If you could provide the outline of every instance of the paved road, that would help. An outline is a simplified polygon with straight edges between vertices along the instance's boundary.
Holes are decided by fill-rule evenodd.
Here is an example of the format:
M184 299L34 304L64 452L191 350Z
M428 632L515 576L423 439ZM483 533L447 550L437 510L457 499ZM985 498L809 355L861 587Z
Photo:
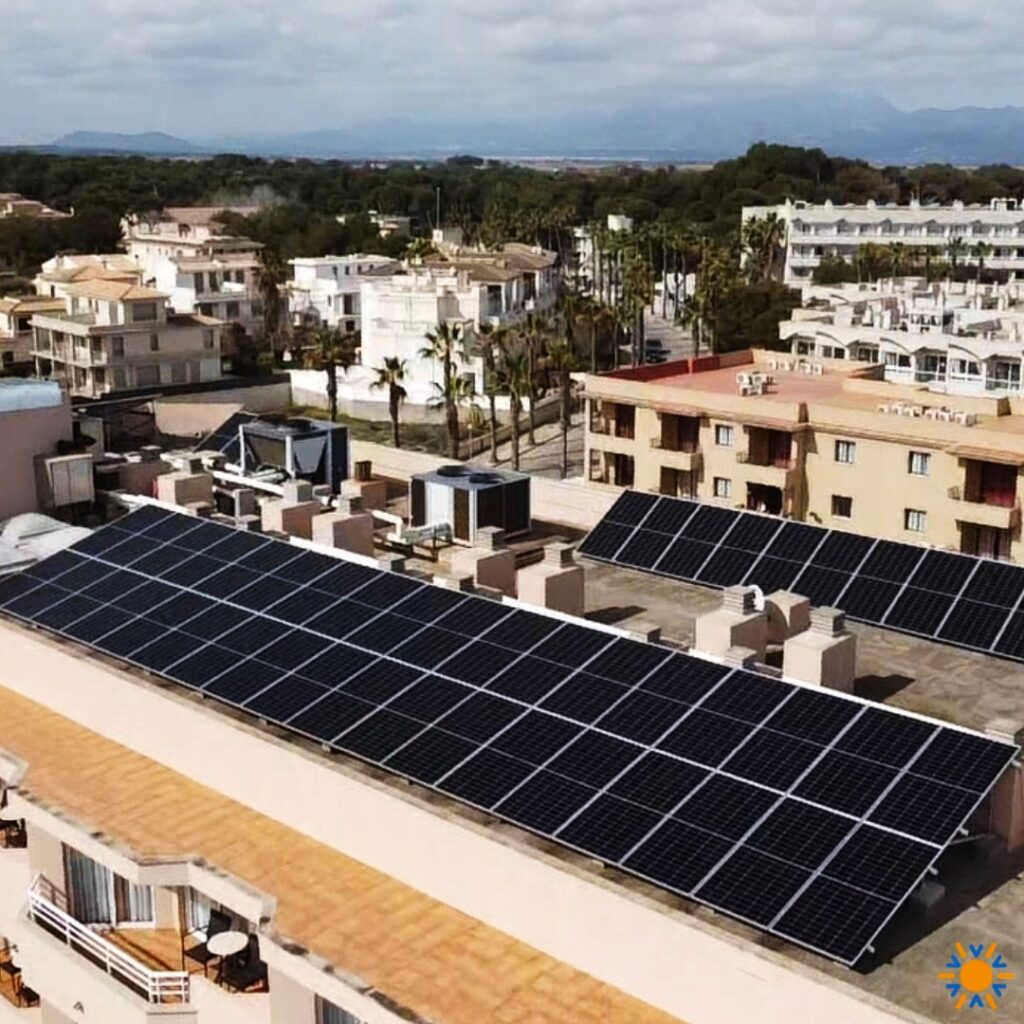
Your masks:
M558 423L539 425L536 430L537 446L531 447L528 442L524 417L522 434L520 440L520 469L525 472L547 477L560 478L562 451L561 429ZM583 440L583 413L574 416L568 435L569 477L582 475L584 447ZM499 466L511 469L511 444L507 442L498 447ZM489 451L479 455L476 461L482 463L490 461Z

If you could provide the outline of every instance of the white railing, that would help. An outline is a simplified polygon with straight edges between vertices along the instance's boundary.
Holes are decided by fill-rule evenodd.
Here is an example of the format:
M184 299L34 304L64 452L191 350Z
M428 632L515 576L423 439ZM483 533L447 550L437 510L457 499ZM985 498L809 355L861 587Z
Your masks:
M65 897L40 874L35 878L27 894L27 914L31 920L72 949L139 994L151 1004L189 1003L189 974L177 971L153 971L92 929L78 921L57 903L66 903Z

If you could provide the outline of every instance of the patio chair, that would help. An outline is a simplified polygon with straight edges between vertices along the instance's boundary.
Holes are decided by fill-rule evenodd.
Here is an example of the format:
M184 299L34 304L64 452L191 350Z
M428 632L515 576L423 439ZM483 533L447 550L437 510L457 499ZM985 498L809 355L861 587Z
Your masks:
M182 935L182 965L185 970L185 960L191 960L201 965L203 969L204 976L207 976L210 963L218 958L216 954L210 952L207 945L208 939L219 933L231 930L232 926L232 920L230 916L215 908L211 908L209 921L205 929L194 929ZM189 947L184 944L189 937L197 937L200 932L204 932L206 938Z
M267 966L260 958L258 939L257 934L250 934L248 944L243 951L225 959L220 976L225 985L238 992L244 992L257 985L265 988L267 984Z

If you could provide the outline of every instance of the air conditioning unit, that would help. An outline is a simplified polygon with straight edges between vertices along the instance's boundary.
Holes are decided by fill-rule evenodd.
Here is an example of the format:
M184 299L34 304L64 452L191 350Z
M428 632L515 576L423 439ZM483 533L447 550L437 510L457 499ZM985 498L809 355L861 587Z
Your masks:
M348 431L344 425L299 418L266 417L238 423L239 460L242 476L250 475L268 469L279 470L288 480L305 480L314 485L328 485L333 493L338 493L348 474Z
M47 510L67 507L73 505L93 502L95 494L92 456L86 452L62 456L40 456L35 459L40 508Z
M415 475L411 478L409 495L410 525L414 527L448 525L456 541L471 544L475 542L478 531L485 527L499 527L509 536L529 530L531 522L530 478L526 474L458 464L440 466L436 471Z

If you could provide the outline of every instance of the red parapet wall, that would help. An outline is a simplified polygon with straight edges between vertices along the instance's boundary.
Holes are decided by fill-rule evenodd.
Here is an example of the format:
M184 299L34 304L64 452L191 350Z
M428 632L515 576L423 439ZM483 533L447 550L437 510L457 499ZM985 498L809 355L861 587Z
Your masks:
M660 364L654 364L605 372L602 376L640 382L650 382L665 378L710 371L753 362L753 355L749 349L736 351L720 355L711 355L699 357L692 357Z

